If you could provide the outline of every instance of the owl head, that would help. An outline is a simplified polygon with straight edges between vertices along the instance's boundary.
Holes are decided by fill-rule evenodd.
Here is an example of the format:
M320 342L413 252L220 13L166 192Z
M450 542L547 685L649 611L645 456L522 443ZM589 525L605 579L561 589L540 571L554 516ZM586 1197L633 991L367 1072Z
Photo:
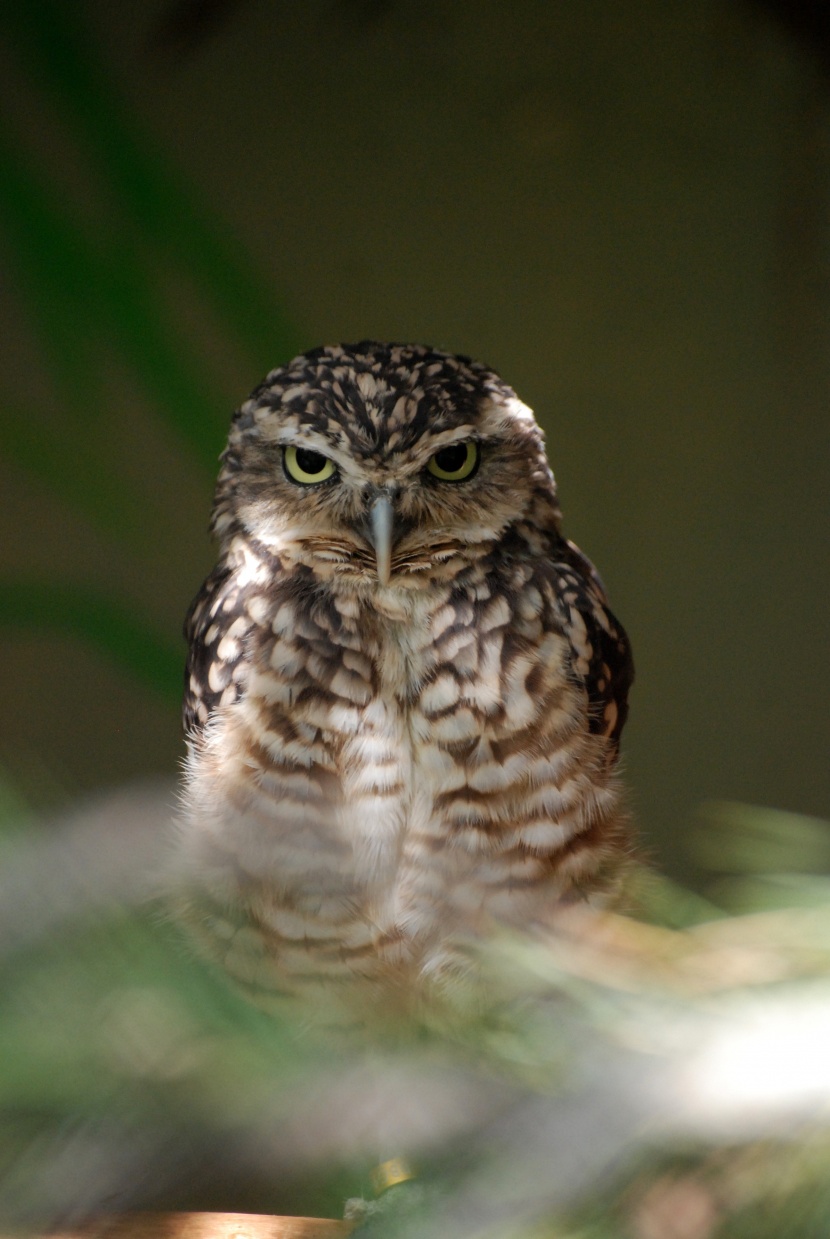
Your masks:
M306 565L317 577L375 585L412 585L462 559L482 554L513 525L523 523L552 533L559 525L554 479L545 456L542 435L531 411L499 376L480 363L426 347L368 342L315 349L270 372L235 414L217 486L212 529L222 543L241 533L285 560Z

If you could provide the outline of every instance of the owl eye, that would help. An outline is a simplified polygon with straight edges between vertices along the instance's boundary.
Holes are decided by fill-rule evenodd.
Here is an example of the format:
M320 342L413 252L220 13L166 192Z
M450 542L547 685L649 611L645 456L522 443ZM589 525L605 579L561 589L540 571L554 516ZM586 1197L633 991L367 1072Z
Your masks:
M291 481L304 485L311 485L325 481L333 477L337 471L333 461L317 451L301 448L292 445L285 447L283 454L284 471Z
M466 480L473 476L478 467L480 455L479 445L472 440L465 443L454 444L438 451L430 460L427 467L429 473L440 480L456 482Z

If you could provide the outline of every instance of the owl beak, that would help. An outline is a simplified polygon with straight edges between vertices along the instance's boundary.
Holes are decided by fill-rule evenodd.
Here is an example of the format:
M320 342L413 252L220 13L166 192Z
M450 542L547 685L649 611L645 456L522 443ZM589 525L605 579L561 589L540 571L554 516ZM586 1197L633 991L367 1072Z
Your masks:
M388 585L391 571L391 553L393 541L394 515L392 500L388 494L381 494L372 501L369 519L369 538L375 550L378 579L381 585Z

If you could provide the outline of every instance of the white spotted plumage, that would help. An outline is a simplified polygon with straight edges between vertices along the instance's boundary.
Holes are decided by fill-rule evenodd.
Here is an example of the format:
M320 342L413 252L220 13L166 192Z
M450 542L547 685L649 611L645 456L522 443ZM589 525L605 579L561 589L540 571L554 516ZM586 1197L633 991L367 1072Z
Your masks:
M314 351L271 373L235 416L217 490L213 521L221 555L188 616L189 660L185 709L188 749L180 838L180 905L208 951L261 1000L288 994L362 1022L391 1013L410 1019L442 1017L460 980L475 970L475 948L500 926L526 930L543 924L559 903L611 889L631 848L614 764L632 671L627 641L589 561L560 535L555 487L534 418L506 384L483 365L422 347L366 343ZM435 453L474 441L478 469L468 481L440 482L426 472ZM282 452L288 446L335 464L334 477L315 486L298 485L284 468ZM385 570L370 514L380 500L392 523Z

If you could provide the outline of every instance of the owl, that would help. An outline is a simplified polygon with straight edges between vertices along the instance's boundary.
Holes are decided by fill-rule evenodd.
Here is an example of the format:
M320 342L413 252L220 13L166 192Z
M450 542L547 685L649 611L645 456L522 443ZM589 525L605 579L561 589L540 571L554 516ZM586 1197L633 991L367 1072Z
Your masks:
M188 613L185 724L188 743L176 864L180 908L209 955L262 1004L302 1001L328 1019L362 1026L374 1019L439 1020L474 986L479 950L499 931L536 933L568 903L607 899L625 868L632 844L615 765L633 671L629 645L591 562L561 534L556 487L534 414L496 373L477 362L426 347L368 342L315 349L272 371L235 414L218 481L211 525L220 557Z

